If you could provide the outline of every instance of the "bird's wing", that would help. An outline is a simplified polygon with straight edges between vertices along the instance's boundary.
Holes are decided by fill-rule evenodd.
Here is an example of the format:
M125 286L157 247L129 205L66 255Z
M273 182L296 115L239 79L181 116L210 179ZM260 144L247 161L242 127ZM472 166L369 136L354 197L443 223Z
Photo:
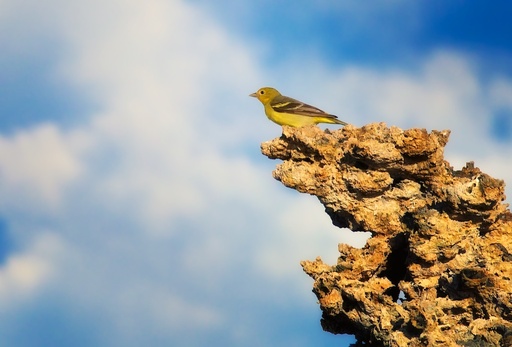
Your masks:
M335 116L327 113L315 107L292 98L280 95L274 98L270 104L271 107L277 112L287 113L305 116L313 117L317 116L333 118L338 118Z

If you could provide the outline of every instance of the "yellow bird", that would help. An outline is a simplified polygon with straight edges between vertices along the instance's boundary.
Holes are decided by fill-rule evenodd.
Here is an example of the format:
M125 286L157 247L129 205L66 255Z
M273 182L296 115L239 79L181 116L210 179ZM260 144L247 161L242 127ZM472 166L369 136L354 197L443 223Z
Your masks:
M264 87L249 95L255 97L263 104L266 116L272 121L280 125L286 125L296 127L321 123L348 125L347 123L340 120L335 115L329 114L317 108L292 98L282 95L276 89L268 87Z

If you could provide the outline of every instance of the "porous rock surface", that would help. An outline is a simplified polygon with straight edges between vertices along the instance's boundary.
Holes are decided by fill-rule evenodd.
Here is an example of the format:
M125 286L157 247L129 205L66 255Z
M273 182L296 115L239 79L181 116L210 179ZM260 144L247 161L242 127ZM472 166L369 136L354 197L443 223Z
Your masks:
M305 272L314 279L313 291L317 296L322 313L321 325L327 332L354 334L360 343L378 346L512 346L512 216L504 199L504 182L491 177L469 163L460 170L453 170L442 156L450 131L405 130L376 123L359 128L349 125L333 132L313 126L299 128L283 127L282 137L262 144L262 153L272 159L282 159L272 175L286 186L318 197L334 225L356 231L368 231L373 233L362 250L340 243L337 265L326 264L319 258L301 263Z

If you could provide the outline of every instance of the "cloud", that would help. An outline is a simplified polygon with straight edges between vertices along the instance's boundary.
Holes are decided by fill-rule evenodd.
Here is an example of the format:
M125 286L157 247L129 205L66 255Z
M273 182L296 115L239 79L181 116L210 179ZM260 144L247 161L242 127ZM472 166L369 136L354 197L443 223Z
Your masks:
M59 2L47 3L46 15L61 11L70 15L58 16L52 30L61 41L62 51L52 71L61 81L81 91L98 106L88 120L70 129L54 124L43 124L3 136L0 163L5 175L4 213L16 241L31 260L36 251L25 245L38 238L40 224L48 225L63 241L65 251L58 252L60 261L51 268L58 274L37 293L38 286L33 285L32 298L40 296L51 306L41 313L50 316L54 307L62 307L69 316L81 311L93 321L99 321L112 336L97 335L95 343L114 345L133 336L142 342L155 335L178 344L221 331L227 336L236 304L226 297L227 286L236 288L238 280L234 274L244 274L244 265L250 269L259 248L271 241L275 203L290 204L294 199L270 199L281 187L270 178L268 161L249 159L246 148L258 148L261 138L257 129L271 129L264 118L249 119L246 105L253 101L247 95L258 85L256 69L249 52L201 12L181 3L152 1L146 4L109 2L105 8L94 2L79 5ZM264 295L256 279L246 281L244 292L259 296ZM33 315L30 296L18 308ZM39 329L50 332L57 323L48 318ZM16 286L16 278L7 276L4 281L7 289ZM8 273L16 254L9 254L4 270ZM254 318L249 318L241 325L255 326ZM6 291L3 298L8 301L15 291ZM75 324L88 325L85 318L80 318ZM184 329L193 321L195 330ZM50 212L44 203L53 205ZM45 278L44 267L39 278Z
M27 248L22 251L12 254L0 270L0 306L5 308L14 305L35 293L53 278L55 270L58 266L56 263L63 246L58 236L51 233L40 230L38 236L34 238Z
M37 208L45 209L49 207L55 207L60 203L63 191L68 184L79 176L82 169L80 161L73 152L73 146L79 146L78 140L71 135L66 139L66 135L61 134L54 124L44 124L36 128L19 132L10 137L0 136L0 193L4 198L2 202L3 206L16 205L24 209L31 205L36 204Z
M494 79L490 85L489 92L491 102L494 107L499 108L507 108L508 110L512 110L512 81L503 77L499 77Z

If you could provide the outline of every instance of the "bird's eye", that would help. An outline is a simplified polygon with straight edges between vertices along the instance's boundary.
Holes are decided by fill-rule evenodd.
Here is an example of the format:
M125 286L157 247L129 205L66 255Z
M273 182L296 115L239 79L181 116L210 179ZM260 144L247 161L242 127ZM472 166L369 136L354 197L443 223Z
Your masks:
M260 92L260 96L261 95L265 94L265 91L264 90L260 90L259 94Z

